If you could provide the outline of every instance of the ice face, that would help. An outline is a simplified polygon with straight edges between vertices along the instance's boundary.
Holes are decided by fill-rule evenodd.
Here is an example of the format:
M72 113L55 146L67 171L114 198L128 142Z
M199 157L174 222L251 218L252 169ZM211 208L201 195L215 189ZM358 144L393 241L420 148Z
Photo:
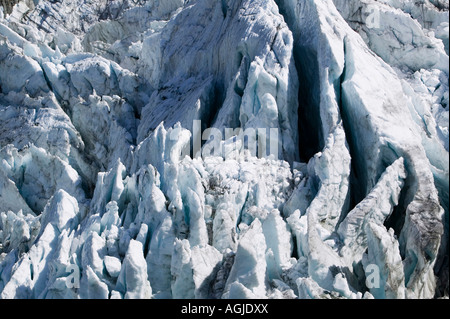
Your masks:
M448 1L272 0L108 1L74 0L48 1L22 1L0 12L0 298L239 298L430 298L448 295L449 92L448 77Z

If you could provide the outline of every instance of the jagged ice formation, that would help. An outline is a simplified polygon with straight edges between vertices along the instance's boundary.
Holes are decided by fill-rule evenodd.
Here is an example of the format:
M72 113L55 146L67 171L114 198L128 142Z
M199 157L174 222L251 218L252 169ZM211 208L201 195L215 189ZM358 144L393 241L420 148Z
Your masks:
M449 0L112 0L0 1L0 298L423 298L448 297L449 259L449 67Z

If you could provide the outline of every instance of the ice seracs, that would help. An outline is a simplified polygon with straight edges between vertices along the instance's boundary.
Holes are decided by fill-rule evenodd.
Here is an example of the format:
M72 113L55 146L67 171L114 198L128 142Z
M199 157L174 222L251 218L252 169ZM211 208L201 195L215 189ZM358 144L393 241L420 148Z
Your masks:
M290 0L249 1L245 0L95 1L88 0L26 1L0 9L0 298L321 298L428 298L448 296L448 208L449 170L448 1Z

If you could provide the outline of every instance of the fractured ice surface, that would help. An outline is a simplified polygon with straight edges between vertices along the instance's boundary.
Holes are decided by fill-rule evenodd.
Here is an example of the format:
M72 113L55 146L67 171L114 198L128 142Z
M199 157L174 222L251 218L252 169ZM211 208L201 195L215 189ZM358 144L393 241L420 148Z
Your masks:
M0 6L0 298L419 298L448 297L449 185L448 1L284 0L191 0L143 1L99 0L20 1L9 13ZM277 150L270 155L260 150L270 145Z

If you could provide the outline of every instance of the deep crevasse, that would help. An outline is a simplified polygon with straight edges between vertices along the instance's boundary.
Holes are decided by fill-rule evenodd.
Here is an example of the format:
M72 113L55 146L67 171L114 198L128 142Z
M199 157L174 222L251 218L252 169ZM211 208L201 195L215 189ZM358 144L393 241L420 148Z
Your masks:
M0 15L0 298L434 298L448 293L448 1L426 1L420 5L409 1L267 0L114 1L65 0L59 1L21 1L10 14ZM275 148L275 157L255 157L263 146ZM276 129L277 135L261 139L262 129ZM375 270L377 286L365 281ZM257 150L245 149L258 139Z

